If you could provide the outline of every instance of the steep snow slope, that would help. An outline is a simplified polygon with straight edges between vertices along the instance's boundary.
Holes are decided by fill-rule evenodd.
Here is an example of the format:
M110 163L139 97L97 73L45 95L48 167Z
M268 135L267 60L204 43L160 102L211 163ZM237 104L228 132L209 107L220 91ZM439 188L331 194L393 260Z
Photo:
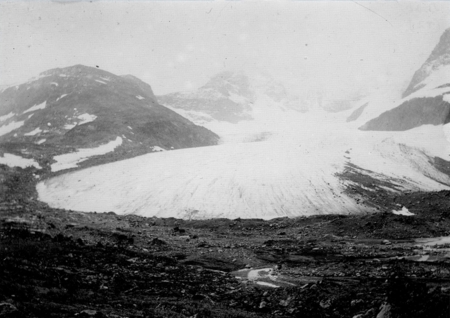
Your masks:
M438 43L422 66L416 71L408 87L404 92L402 97L406 97L430 83L430 75L435 76L439 73L438 77L449 77L450 73L448 68L450 64L450 29L448 29L442 34Z
M410 129L424 125L440 125L450 123L450 103L448 99L450 92L450 29L447 29L441 37L439 42L423 65L416 71L408 87L400 98L383 94L376 98L372 97L368 104L361 113L361 118L356 121L362 124L361 129L366 130L401 131Z
M211 78L206 84L195 91L174 93L157 97L160 103L192 121L217 133L221 138L221 143L238 142L249 142L263 139L283 123L273 118L289 117L285 114L304 112L308 110L308 104L300 101L298 97L288 93L282 84L278 82L268 75L259 73L251 74L240 72L222 72Z
M123 214L132 213L148 216L194 218L252 218L268 218L328 213L352 213L373 210L367 206L363 206L343 192L350 182L339 179L337 174L343 171L347 163L351 163L369 171L365 172L394 184L400 189L419 190L434 190L447 189L450 179L435 169L429 162L429 156L449 154L444 129L432 126L422 127L409 133L375 132L357 131L324 113L312 113L307 115L291 117L284 127L262 142L230 144L157 153L70 173L38 183L39 198L52 206L84 211L114 212ZM431 133L439 146L429 147L426 142Z

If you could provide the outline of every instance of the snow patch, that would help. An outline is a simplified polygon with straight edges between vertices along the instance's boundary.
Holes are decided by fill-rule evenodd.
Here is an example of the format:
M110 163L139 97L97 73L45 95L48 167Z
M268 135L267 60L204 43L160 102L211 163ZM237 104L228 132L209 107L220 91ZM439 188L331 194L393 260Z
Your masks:
M140 100L146 99L145 98L139 95L137 95L136 98Z
M68 129L69 130L75 127L77 125L75 124L65 124L64 127L64 129Z
M78 116L76 117L81 120L78 124L79 125L80 125L94 121L97 117L97 116L91 114L85 113Z
M0 122L6 121L6 120L11 118L16 115L12 112L10 112L10 113L6 115L0 116Z
M410 212L407 208L403 206L401 210L393 210L392 213L398 215L408 216L412 216L416 214Z
M158 152L166 151L167 150L158 146L153 146L152 149L153 151Z
M57 101L63 98L69 94L64 94L62 95L55 100Z
M51 165L51 170L54 172L66 169L75 168L79 165L77 164L88 159L93 156L102 155L114 151L114 149L122 144L122 137L117 137L116 139L98 147L94 148L82 148L72 153L62 154L64 155L55 156L53 159L57 161L57 162Z
M46 101L43 102L43 103L36 105L33 106L23 112L24 113L26 113L42 109L45 109L46 107Z
M41 133L42 131L38 126L37 128L30 132L23 134L26 136L31 136Z
M24 121L21 121L17 122L13 121L5 125L0 126L0 136L6 135L7 134L14 130L19 128L24 125Z
M5 153L3 157L0 157L0 164L4 164L9 166L12 167L19 167L24 168L29 166L33 166L39 169L41 168L39 164L33 160L32 159L28 159L15 155L7 153Z
M450 93L448 94L444 94L443 99L445 102L450 103Z
M36 144L41 144L45 142L46 140L47 139L42 139L38 141L37 140Z
M52 85L59 86L59 84L55 82L51 82L50 84Z
M95 81L103 84L108 84L106 82L99 80L95 80Z
M59 74L60 77L70 77L68 75L64 74Z

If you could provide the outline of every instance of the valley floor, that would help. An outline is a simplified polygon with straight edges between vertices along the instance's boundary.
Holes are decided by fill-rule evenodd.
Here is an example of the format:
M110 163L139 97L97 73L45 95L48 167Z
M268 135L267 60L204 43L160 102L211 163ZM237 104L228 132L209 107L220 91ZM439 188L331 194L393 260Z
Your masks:
M148 218L137 216L120 216L113 213L84 213L50 208L45 204L23 197L7 196L0 206L1 231L0 238L0 317L279 317L448 317L450 310L450 252L445 240L440 240L441 245L433 247L436 241L415 238L450 236L450 191L432 193L412 193L384 199L408 205L414 216L404 216L391 213L377 213L354 216L330 215L294 218L280 218L266 221L255 219L225 219L190 221L172 218Z

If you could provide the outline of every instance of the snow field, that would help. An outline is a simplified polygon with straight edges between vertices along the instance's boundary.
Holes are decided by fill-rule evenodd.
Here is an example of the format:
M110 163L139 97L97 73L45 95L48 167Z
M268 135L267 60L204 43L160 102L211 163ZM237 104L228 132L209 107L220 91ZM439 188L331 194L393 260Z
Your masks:
M116 139L98 147L94 148L83 148L79 149L75 152L56 156L53 159L57 161L57 162L51 165L51 170L54 172L66 169L75 168L79 163L88 159L93 156L105 154L109 152L114 151L114 149L122 144L122 137L117 137Z

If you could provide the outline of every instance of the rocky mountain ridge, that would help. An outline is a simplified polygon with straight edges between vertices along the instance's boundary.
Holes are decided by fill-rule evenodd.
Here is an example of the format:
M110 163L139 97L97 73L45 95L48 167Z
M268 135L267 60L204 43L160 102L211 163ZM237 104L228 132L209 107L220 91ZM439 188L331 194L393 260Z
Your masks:
M402 96L404 98L421 88L424 87L425 83L423 83L432 73L446 69L447 75L449 72L448 68L450 64L450 29L446 29L441 36L438 43L422 66L417 70L413 76L409 85L405 91Z
M450 29L447 29L441 37L439 42L423 65L416 71L408 87L403 94L401 99L387 100L379 102L369 102L369 105L364 112L370 111L378 115L368 119L362 125L360 129L364 130L387 131L402 131L411 129L425 125L446 125L450 120L449 116L450 110Z
M75 159L80 152L89 153L93 156L102 157L109 156L108 161L155 151L217 144L217 136L203 127L199 127L172 111L158 104L150 86L133 76L120 76L95 68L78 65L70 67L50 70L42 73L39 77L21 85L7 88L0 95L0 142L4 152L35 160L47 168L54 163L55 157L71 153Z

